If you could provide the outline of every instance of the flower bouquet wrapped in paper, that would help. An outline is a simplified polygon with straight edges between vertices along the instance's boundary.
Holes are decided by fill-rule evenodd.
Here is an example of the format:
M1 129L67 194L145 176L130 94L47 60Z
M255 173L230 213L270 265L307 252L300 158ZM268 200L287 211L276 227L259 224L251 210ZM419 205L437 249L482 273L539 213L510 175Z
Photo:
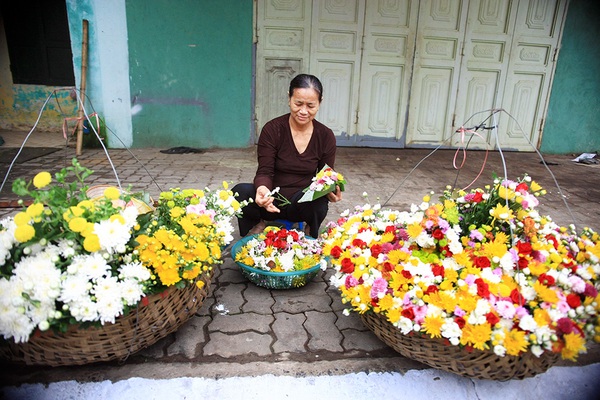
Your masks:
M336 190L336 186L339 186L341 191L345 190L346 181L342 174L335 172L332 168L327 165L325 165L317 174L313 179L309 187L308 187L303 190L304 194L298 202L306 202L315 200L327 194Z

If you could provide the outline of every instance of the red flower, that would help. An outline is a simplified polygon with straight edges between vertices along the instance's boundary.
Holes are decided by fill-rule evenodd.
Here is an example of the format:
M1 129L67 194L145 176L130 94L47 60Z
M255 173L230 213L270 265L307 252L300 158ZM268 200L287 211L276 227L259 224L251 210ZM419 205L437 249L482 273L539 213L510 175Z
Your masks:
M490 259L486 257L482 257L478 256L479 257L475 257L474 263L476 267L481 268L479 269L489 268L491 265Z
M439 291L439 288L435 285L429 285L424 293L425 294L429 294L434 293Z
M518 268L522 270L528 267L529 265L529 261L528 259L524 257L520 257L518 261Z
M558 249L558 241L555 236L549 234L545 237L548 242L552 243L555 249Z
M458 325L460 329L463 329L466 323L465 319L459 316L457 316L454 318L454 322Z
M576 308L580 306L581 305L581 301L580 296L574 293L569 293L571 294L568 294L566 299L568 304L571 308Z
M495 314L491 312L490 311L487 315L486 313L486 319L489 324L493 327L500 321L500 318Z
M441 229L437 228L439 229L435 229L432 233L432 237L435 239L440 240L444 238L444 234Z
M355 267L355 266L351 259L349 258L344 258L341 263L341 272L346 273L351 273L354 271Z
M445 270L443 266L436 264L435 263L432 267L432 271L434 275L435 276L439 276L444 277L444 274Z
M471 200L471 202L475 203L479 203L479 202L483 201L483 194L481 192L477 191L474 195Z
M413 276L412 275L409 271L405 270L403 270L402 273L403 277L407 279L409 279Z
M544 273L542 273L538 278L539 281L543 284L547 286L551 286L555 284L555 278L550 275L548 275Z
M532 247L530 243L526 242L519 241L517 244L518 253L523 255L527 255L531 253L532 251Z
M332 256L336 259L338 259L342 253L342 250L340 246L334 246L331 250L331 256Z
M525 300L518 290L517 289L513 289L510 294L510 298L513 303L521 306L525 304Z
M374 244L371 248L371 256L375 258L377 258L381 252L382 250L382 246L379 244Z
M475 280L475 284L477 285L477 292L480 297L484 298L488 298L490 295L489 289L489 285L481 278L479 278Z
M412 307L410 308L406 308L402 310L401 314L402 316L411 320L414 320L415 316L413 308Z
M356 238L352 241L352 245L353 247L362 248L367 245L366 244L366 243L360 239Z
M520 193L525 194L527 193L529 188L528 187L526 183L523 182L516 186L516 188L515 191Z
M452 257L453 255L453 253L449 250L449 246L447 245L445 246L439 247L439 250L441 254L448 258Z

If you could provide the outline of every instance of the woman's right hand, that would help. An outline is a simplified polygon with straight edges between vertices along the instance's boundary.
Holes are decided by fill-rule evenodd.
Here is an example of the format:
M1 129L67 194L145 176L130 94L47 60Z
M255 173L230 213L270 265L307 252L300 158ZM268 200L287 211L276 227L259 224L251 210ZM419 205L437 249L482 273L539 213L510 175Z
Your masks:
M265 186L259 186L256 191L255 202L257 205L263 208L269 212L279 213L280 211L273 203L275 198L270 195L270 190Z

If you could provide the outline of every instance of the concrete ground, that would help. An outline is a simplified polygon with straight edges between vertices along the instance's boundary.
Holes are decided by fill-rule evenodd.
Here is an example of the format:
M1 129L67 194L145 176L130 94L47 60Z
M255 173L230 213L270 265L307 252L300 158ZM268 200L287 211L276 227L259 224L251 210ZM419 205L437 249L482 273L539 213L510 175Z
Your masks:
M199 312L180 329L152 346L132 355L125 361L73 367L29 367L12 365L2 373L2 384L7 385L57 382L73 380L80 382L123 381L131 378L164 379L187 377L218 379L274 375L300 378L310 376L341 376L364 373L404 374L428 370L427 366L400 356L380 341L362 323L356 315L342 316L343 306L336 290L327 283L330 272L321 272L307 287L291 290L267 290L247 282L228 255L217 269L212 284L212 291ZM449 184L459 187L467 186L483 171L473 186L480 186L491 182L493 174L515 178L527 173L548 190L540 208L541 214L548 214L561 225L575 224L600 230L600 170L598 166L572 162L577 155L544 155L544 162L537 153L467 151L465 166L458 170L452 165L461 163L462 155L452 150L351 148L339 148L335 168L348 179L343 202L332 204L326 221L335 220L343 210L365 203L363 193L367 192L370 203L378 202L392 208L406 209L431 191L439 193ZM109 150L108 156L100 149L84 149L78 158L83 165L95 170L88 184L116 184L118 178L123 186L147 191L156 199L160 191L175 187L188 188L219 187L224 180L235 183L251 181L256 168L255 148L208 150L199 154L163 154L159 149ZM13 213L17 198L10 191L10 182L17 177L30 178L42 170L55 171L68 164L76 151L57 134L35 133L27 146L59 147L57 152L22 163L15 163L0 194L0 216ZM562 361L555 368L595 368L600 361L599 346L592 345L588 354L581 356L578 363ZM0 132L6 143L1 148L19 146L23 141L24 133ZM10 160L0 160L0 179L6 178ZM112 170L109 157L115 167L116 175Z

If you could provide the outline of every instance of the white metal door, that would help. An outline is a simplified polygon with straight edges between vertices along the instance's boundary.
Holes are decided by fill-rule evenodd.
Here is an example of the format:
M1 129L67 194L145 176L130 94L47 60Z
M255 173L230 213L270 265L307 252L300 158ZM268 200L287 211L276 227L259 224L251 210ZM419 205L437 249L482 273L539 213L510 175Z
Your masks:
M482 111L502 108L509 114L497 113L498 140L492 136L493 131L478 132L483 137L473 136L469 146L475 148L494 148L499 146L505 149L531 151L538 147L549 95L559 41L566 10L566 0L474 0L468 1L422 0L418 25L417 48L411 94L409 120L406 145L412 147L435 145L461 146L461 136L454 132L464 124L468 127L477 125L490 115ZM491 118L486 125L493 125Z
M289 111L287 104L288 81L298 73L316 74L324 84L324 98L317 119L332 128L340 145L395 147L460 146L460 137L454 133L464 122L479 122L468 118L482 111L501 108L511 113L514 121L503 114L499 118L499 141L503 148L527 151L538 145L545 115L567 0L338 0L257 0L256 115L256 132L270 119ZM496 146L488 130L470 143L470 147Z
M257 2L256 119L257 132L270 119L287 112L287 92L290 79L298 73L310 73L319 77L324 87L324 98L317 119L331 128L337 136L339 145L352 145L362 142L389 147L389 142L398 143L405 128L418 8L417 0L380 0L367 2L363 0L273 0Z
M402 147L407 116L410 82L412 71L415 37L417 30L418 1L410 0L390 1L367 2L360 82L357 131L355 142L361 145L393 147Z

